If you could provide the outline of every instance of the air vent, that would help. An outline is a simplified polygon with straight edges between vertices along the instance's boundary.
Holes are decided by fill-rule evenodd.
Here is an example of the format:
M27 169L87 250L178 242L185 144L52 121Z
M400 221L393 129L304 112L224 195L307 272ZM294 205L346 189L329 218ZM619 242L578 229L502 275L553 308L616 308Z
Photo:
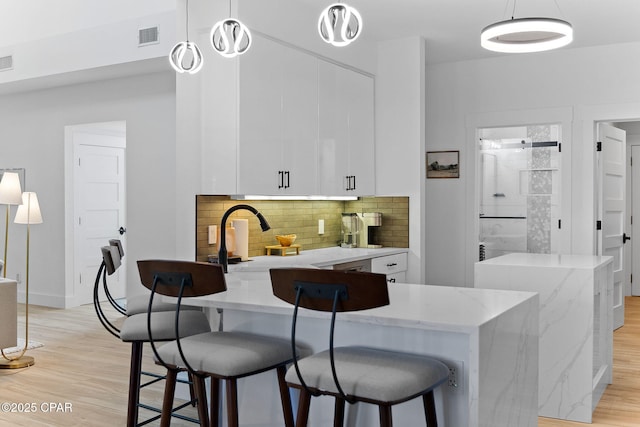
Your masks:
M139 46L143 46L153 44L159 44L158 30L158 26L155 27L145 28L143 29L139 29Z
M0 71L4 71L13 69L13 59L11 55L8 56L0 57Z

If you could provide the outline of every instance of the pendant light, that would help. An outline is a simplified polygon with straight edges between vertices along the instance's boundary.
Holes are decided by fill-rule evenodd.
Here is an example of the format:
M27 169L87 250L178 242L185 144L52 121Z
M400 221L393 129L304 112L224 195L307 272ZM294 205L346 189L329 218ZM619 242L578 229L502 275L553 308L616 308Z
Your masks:
M181 73L195 74L203 67L203 57L201 52L196 44L188 40L189 26L189 11L188 0L186 0L186 24L187 40L176 44L171 51L169 58L171 65L176 72Z
M225 58L232 58L247 52L251 45L252 40L250 29L240 21L233 18L227 18L214 24L211 30L210 37L210 41L213 49ZM229 15L231 15L231 0L229 2Z
M320 15L318 22L318 31L320 36L325 42L338 47L346 46L358 38L362 31L362 19L358 11L354 8L348 5L340 3L335 3L324 9Z
M537 52L555 49L568 45L573 41L573 28L568 22L559 19L536 17L514 19L516 0L514 0L513 11L511 19L492 24L484 28L481 33L481 46L488 50L506 53L516 53Z

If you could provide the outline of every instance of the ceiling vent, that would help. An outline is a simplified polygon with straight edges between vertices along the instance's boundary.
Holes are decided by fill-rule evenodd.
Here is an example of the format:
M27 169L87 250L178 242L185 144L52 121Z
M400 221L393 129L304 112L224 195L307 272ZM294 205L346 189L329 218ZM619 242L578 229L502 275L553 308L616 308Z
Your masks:
M13 69L13 59L11 55L8 56L0 57L0 71L4 71Z
M159 44L159 39L158 35L159 35L157 26L153 27L139 29L139 41L138 46L144 46L154 44Z

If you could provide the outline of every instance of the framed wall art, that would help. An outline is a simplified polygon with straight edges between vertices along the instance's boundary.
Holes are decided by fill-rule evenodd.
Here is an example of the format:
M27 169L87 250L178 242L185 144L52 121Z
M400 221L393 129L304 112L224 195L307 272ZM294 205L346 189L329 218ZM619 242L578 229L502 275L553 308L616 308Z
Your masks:
M428 151L426 154L426 178L430 179L433 178L459 178L460 174L459 159L459 151Z

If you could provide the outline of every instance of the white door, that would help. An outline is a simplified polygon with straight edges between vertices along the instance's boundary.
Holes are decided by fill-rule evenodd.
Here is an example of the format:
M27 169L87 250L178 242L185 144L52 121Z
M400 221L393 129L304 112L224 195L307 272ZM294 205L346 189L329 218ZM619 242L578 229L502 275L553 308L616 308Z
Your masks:
M632 237L631 276L632 274L631 291L631 295L636 296L640 296L640 226L633 226L633 221L631 233ZM640 216L640 169L637 165L631 168L631 215L637 212ZM640 146L633 144L631 157L636 159L636 162L640 160ZM636 221L640 220L637 216Z
M126 244L123 233L126 229L125 218L125 135L110 134L101 130L93 130L80 127L72 131L73 144L74 232L74 275L73 305L92 303L94 282L102 260L100 248L108 244L109 239L120 239L125 247L126 255ZM110 291L115 298L125 297L125 289L126 267L125 258L122 265L113 275L108 277Z
M613 324L615 330L624 324L624 243L623 239L625 222L625 168L626 132L622 130L606 124L600 123L598 127L598 137L602 147L598 161L599 175L599 218L601 222L601 230L598 237L598 254L613 256L614 284L613 292L614 316Z

